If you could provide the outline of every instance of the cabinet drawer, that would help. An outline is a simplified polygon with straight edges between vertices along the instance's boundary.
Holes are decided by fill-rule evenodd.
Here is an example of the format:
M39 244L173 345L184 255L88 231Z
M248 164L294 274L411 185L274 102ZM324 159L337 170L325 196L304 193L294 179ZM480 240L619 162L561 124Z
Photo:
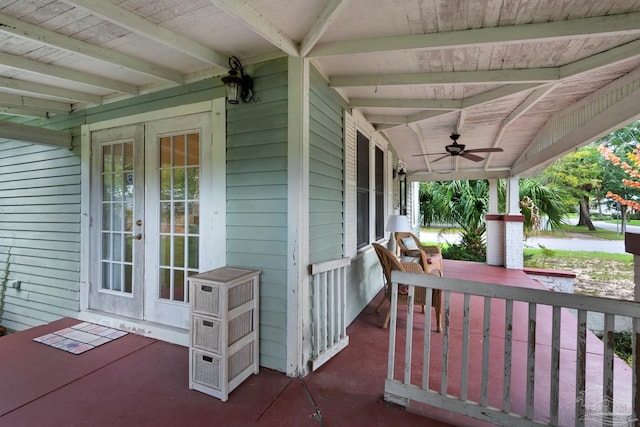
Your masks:
M217 390L221 390L221 359L220 357L195 350L192 350L192 380L196 383Z
M193 306L193 313L209 314L215 316L220 317L222 308L221 307L220 295L221 287L208 283L193 281L192 284L191 295Z
M221 340L221 324L219 320L202 317L194 315L192 319L192 346L198 348L220 354L222 345Z

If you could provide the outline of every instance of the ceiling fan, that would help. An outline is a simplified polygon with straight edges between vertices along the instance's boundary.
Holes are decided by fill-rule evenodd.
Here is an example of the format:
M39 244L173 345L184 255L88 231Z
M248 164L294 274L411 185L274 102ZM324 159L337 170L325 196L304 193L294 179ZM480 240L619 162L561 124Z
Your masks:
M413 155L417 156L444 154L443 156L432 161L432 163L439 161L447 157L460 156L471 161L478 162L485 159L472 153L479 153L502 152L503 148L490 148L492 147L465 150L465 144L460 144L456 141L460 138L460 134L453 132L450 137L454 143L445 146L446 153L436 153Z

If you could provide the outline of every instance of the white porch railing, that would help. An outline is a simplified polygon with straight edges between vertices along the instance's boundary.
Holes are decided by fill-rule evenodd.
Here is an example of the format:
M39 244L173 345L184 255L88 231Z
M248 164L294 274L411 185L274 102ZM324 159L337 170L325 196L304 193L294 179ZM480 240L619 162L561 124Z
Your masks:
M385 400L408 407L410 400L499 425L630 425L639 426L640 395L637 390L640 383L638 355L640 350L640 303L560 293L543 290L482 283L393 271L388 370L385 385ZM424 332L414 336L413 304L407 304L406 330L404 338L398 330L398 309L397 302L398 282L409 285L409 297L413 299L414 285L443 290L444 307L443 333L432 335L431 313L424 314ZM633 369L614 355L614 322L618 316L629 317L633 324ZM587 329L587 312L604 313L604 344ZM427 307L431 305L431 292L428 293ZM454 312L452 306L462 308ZM419 362L412 365L412 357Z
M311 331L312 335L311 344L311 369L315 370L348 345L349 339L346 333L346 267L350 265L350 258L342 258L310 265L311 283Z

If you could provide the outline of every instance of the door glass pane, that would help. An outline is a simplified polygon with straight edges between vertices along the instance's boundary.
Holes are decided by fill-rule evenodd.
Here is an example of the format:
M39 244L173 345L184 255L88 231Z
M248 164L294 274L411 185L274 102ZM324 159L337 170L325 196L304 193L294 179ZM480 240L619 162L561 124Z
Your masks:
M184 270L174 270L174 300L181 301L185 302L185 285Z
M174 233L184 234L185 228L185 202L176 202L174 205Z
M134 208L133 197L133 141L120 141L102 145L102 176L101 180L103 197L101 209L102 238L101 253L102 281L100 289L130 294L132 290L133 272L133 248L132 244L133 228L133 212Z
M198 234L199 226L199 203L195 202L189 202L188 205L188 213L187 217L188 229L188 233L193 234Z
M195 167L191 168L187 171L187 199L198 199L199 195L198 196L199 186L199 168Z
M191 132L158 138L161 154L158 170L160 181L159 231L160 237L159 257L160 265L158 294L160 298L180 302L187 302L186 278L199 272L199 202L200 134Z
M159 297L162 299L171 299L171 270L169 269L161 268L159 276Z
M171 158L171 138L165 137L160 138L160 165L162 168L166 167L170 167L172 163Z
M187 146L187 166L199 166L199 134L192 133L188 135Z
M174 170L173 183L173 200L182 200L185 196L185 173L186 171L182 168L180 169Z

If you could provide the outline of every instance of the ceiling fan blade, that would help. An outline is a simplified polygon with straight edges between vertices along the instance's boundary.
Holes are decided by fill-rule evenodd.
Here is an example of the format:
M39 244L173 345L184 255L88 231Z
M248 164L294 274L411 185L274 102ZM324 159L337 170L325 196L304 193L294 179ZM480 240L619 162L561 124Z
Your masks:
M442 155L447 154L448 156L448 153L444 152L440 153L435 153L417 154L411 156L418 157L425 156L438 155Z
M465 151L461 154L460 155L460 156L472 161L477 162L484 160L484 158L473 154L471 154Z
M450 156L451 155L447 154L443 156L431 161L431 163L434 163L446 158Z
M478 149L473 149L465 150L465 153L474 152L478 153L479 152L487 152L485 153L492 152L503 152L503 149L501 148L480 148Z

